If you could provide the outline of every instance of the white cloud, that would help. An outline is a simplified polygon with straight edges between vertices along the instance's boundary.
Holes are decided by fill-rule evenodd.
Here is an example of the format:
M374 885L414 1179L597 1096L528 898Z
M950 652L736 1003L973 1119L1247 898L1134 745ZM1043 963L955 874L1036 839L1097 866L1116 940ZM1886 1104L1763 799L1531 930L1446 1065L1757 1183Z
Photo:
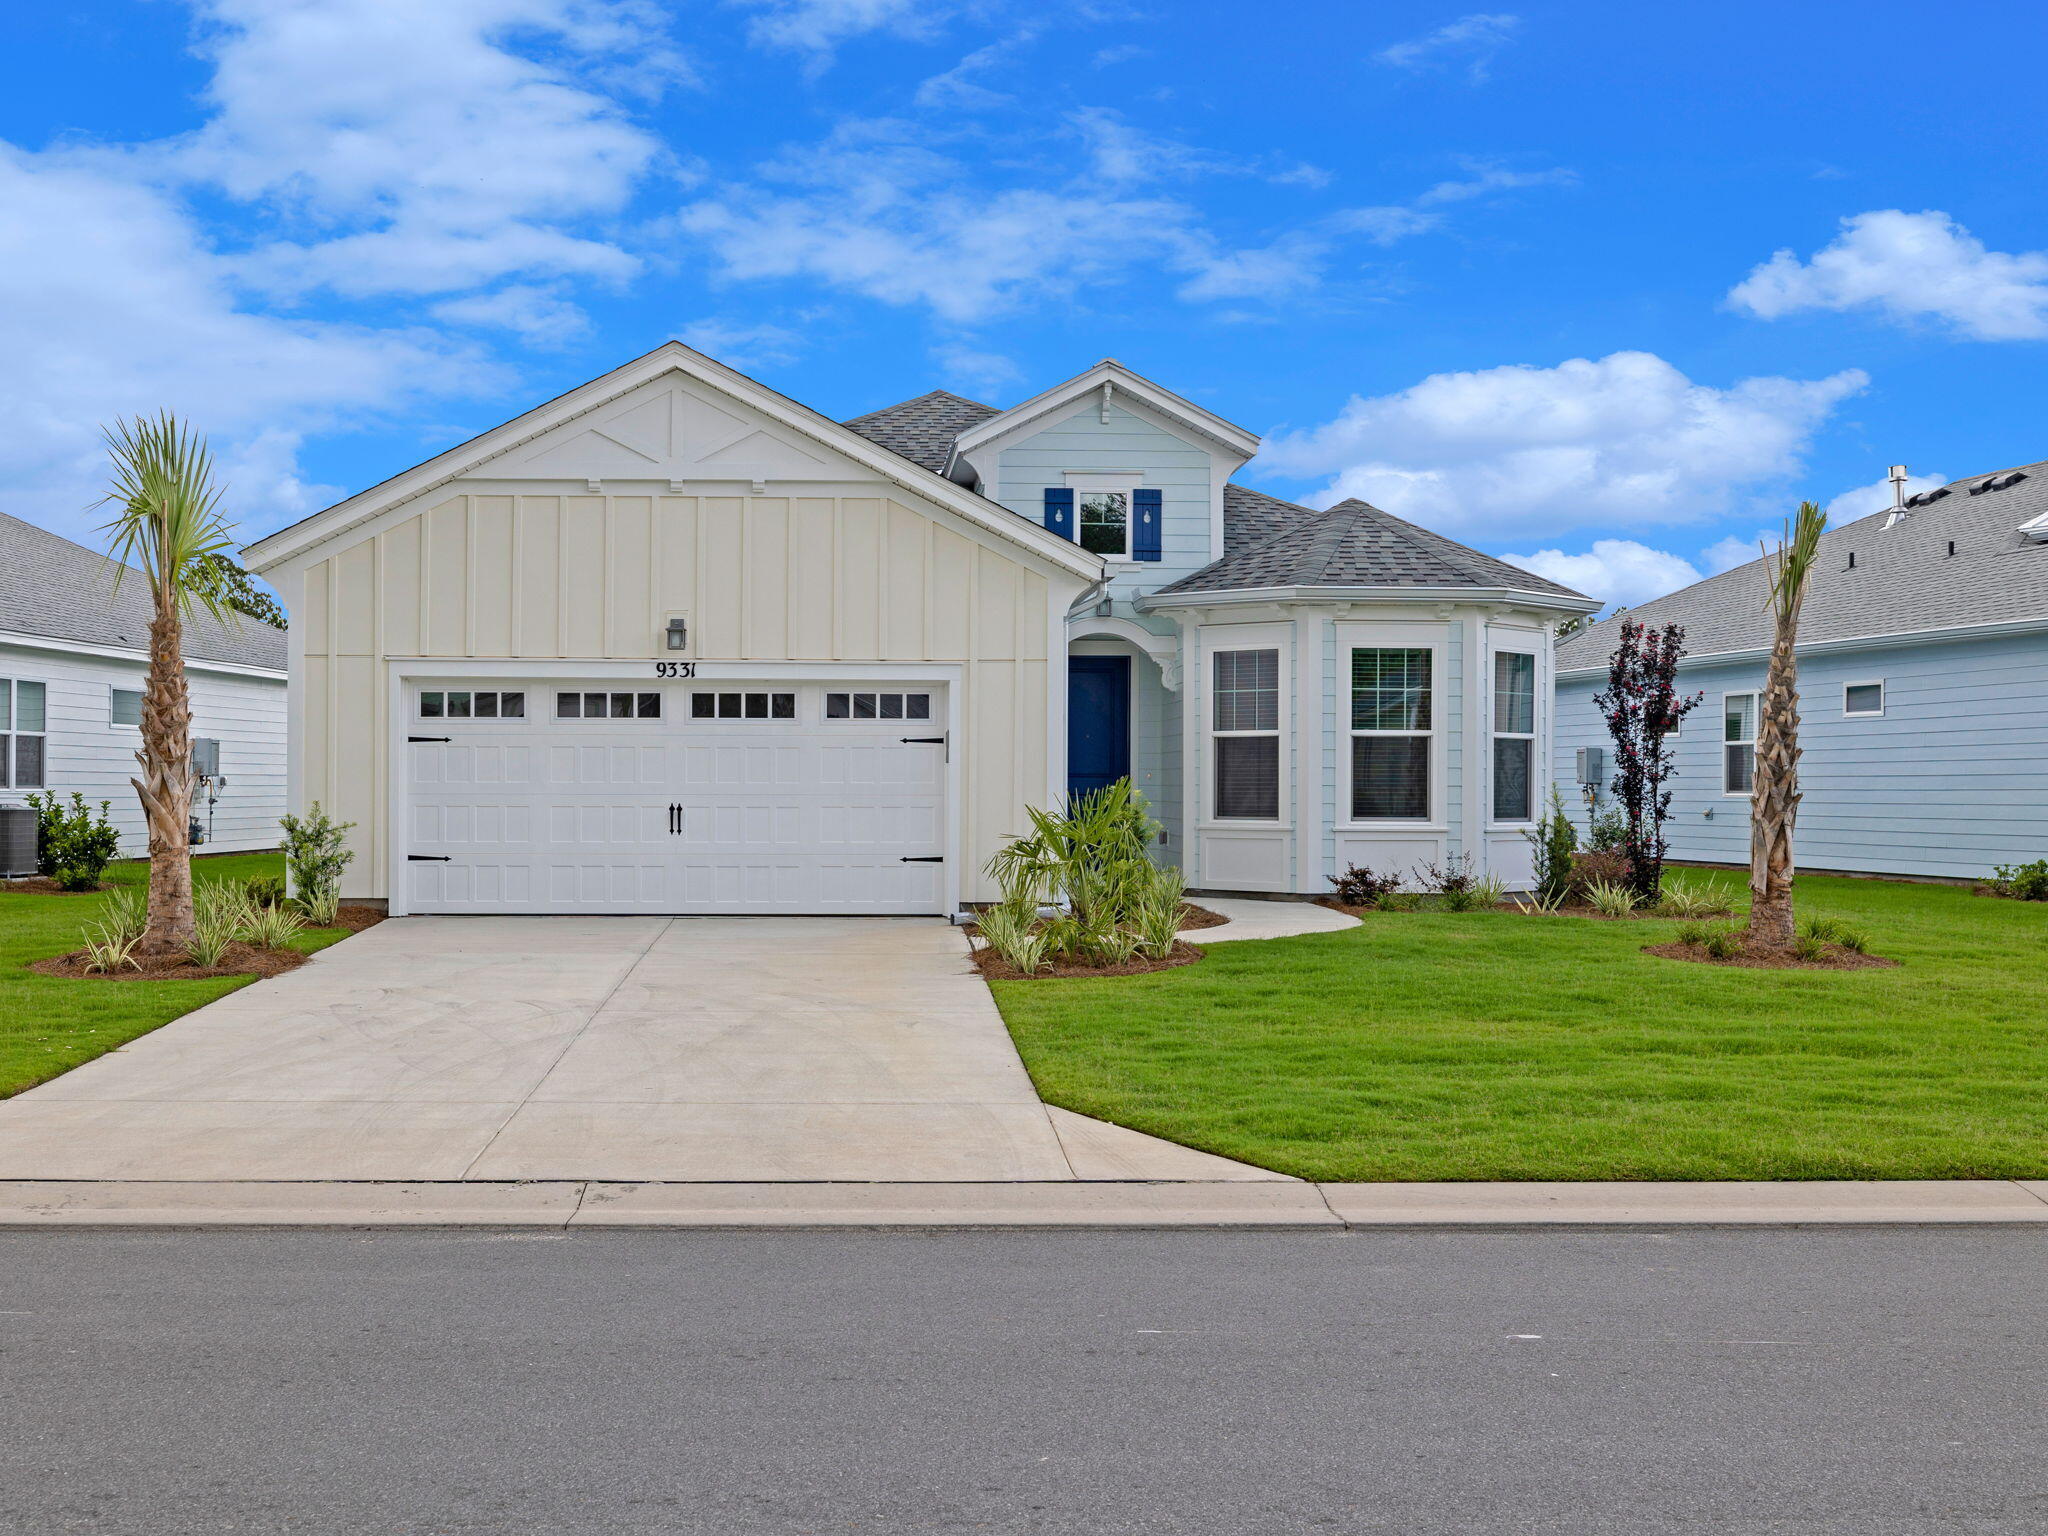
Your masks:
M0 146L0 353L8 362L0 372L0 477L6 510L77 537L103 519L86 511L105 477L99 426L115 417L171 407L212 437L224 463L243 465L229 506L253 534L278 525L314 491L298 490L291 462L300 431L362 413L400 408L453 377L478 390L503 381L484 361L426 331L382 329L264 316L240 307L227 273L187 213L156 189L119 177L106 156L27 153Z
M1843 233L1803 264L1792 250L1780 250L1729 292L1729 303L1767 320L1806 310L1874 309L1901 323L1927 317L1947 322L1962 336L1983 340L2048 339L2048 252L1993 252L1947 214L1931 210L1915 214L1893 209L1867 212L1842 220Z
M1708 574L1717 574L1748 563L1760 557L1765 549L1775 544L1777 536L1768 530L1761 530L1749 536L1728 535L1700 551L1700 563Z
M1526 554L1504 553L1500 558L1608 603L1632 607L1701 580L1701 572L1688 560L1632 540L1608 538L1595 540L1587 553L1569 554L1553 547Z
M1317 285L1329 243L1302 233L1283 237L1264 248L1233 251L1202 258L1195 274L1177 290L1178 297L1192 301L1256 298L1281 299Z
M672 56L646 8L630 0L341 0L205 0L201 13L213 24L201 44L215 71L205 94L215 113L196 133L139 154L159 176L217 186L231 198L260 205L282 230L247 254L241 270L247 282L287 296L323 286L348 295L456 292L512 275L622 279L638 269L638 260L592 227L618 212L662 156L660 143L582 76Z
M1536 187L1576 185L1578 179L1575 172L1567 168L1556 168L1539 171L1514 171L1502 167L1480 163L1467 165L1472 173L1468 179L1440 181L1416 197L1415 204L1420 207L1433 207L1487 197L1500 193Z
M1352 398L1331 422L1312 430L1269 437L1260 467L1301 478L1327 478L1319 503L1356 495L1433 527L1471 535L1691 522L1726 513L1738 492L1795 474L1809 437L1842 400L1864 387L1868 378L1855 369L1812 381L1757 376L1724 389L1697 384L1651 353L1619 352L1599 360L1573 359L1548 369L1521 365L1432 376L1394 395Z
M1825 504L1830 527L1836 527L1883 510L1893 505L1893 494L1889 477L1839 494ZM1905 493L1908 497L1949 483L1950 477L1936 473L1919 475L1909 474L1905 483Z
M1138 45L1122 44L1103 48L1097 51L1091 59L1091 66L1098 69L1148 56L1150 51Z
M453 324L509 330L531 345L546 347L563 346L589 330L588 317L580 307L564 298L557 289L515 284L491 292L445 301L434 306L433 315Z
M1520 17L1511 14L1479 13L1468 15L1428 33L1387 46L1373 55L1378 62L1413 71L1434 67L1458 58L1468 58L1467 73L1474 84L1486 80L1493 59L1512 39L1520 24Z
M794 331L771 324L744 324L716 319L694 321L676 332L677 339L736 370L787 366L796 360L800 338Z
M982 396L993 395L1022 379L1022 370L1014 360L1004 355L977 349L962 342L934 347L933 355L949 382Z
M1010 104L1013 97L982 84L973 77L998 65L1019 42L1029 40L1026 34L1017 38L999 40L967 54L951 68L921 82L914 95L914 103L923 108L956 111L980 111Z
M811 54L817 66L827 62L840 43L868 33L882 32L908 38L929 36L950 17L951 7L936 0L734 0L760 12L750 24L749 35L756 43Z

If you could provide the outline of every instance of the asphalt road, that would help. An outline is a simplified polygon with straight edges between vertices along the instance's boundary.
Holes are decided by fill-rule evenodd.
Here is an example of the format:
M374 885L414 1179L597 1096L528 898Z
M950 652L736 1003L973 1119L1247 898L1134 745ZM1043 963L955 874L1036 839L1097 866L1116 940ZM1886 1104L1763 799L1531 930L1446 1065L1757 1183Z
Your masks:
M17 1233L0 1236L0 1530L35 1532L641 1533L1425 1533L2048 1532L2048 1231L1868 1231L1648 1234L905 1234Z

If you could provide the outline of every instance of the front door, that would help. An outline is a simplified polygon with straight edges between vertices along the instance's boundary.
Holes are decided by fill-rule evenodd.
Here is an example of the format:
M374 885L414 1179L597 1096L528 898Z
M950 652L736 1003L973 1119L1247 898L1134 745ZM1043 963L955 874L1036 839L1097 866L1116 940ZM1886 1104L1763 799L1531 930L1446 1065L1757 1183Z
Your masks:
M1069 659L1069 794L1076 796L1108 785L1130 774L1130 658L1122 656L1074 656Z

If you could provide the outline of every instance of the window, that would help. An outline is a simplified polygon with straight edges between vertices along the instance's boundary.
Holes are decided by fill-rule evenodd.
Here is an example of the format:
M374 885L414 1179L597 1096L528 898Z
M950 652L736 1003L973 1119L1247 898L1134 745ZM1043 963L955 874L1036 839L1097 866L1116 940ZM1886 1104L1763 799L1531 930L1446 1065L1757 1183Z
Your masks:
M141 691L118 688L113 688L110 693L110 724L114 726L132 726L139 727L141 723L143 695Z
M1533 815L1533 759L1536 722L1536 656L1528 653L1496 652L1494 658L1493 770L1493 816L1496 821L1529 821Z
M1755 738L1757 729L1757 695L1753 693L1724 694L1723 720L1724 793L1746 795L1752 792L1754 781Z
M422 692L419 699L419 714L422 719L523 719L525 715L524 692L518 691L431 690Z
M825 695L825 715L828 720L928 720L930 716L930 697L928 693L862 692L830 692Z
M692 694L691 713L693 719L795 719L795 696L794 692L718 692L700 691Z
M1433 732L1433 652L1427 647L1355 648L1351 651L1351 815L1353 820L1428 820L1430 813L1431 739Z
M662 712L662 696L656 692L562 692L557 694L556 719L659 719Z
M1111 558L1126 558L1129 551L1130 496L1127 491L1078 491L1078 541L1084 549Z
M44 683L0 679L0 787L39 789L45 787L45 737L46 695Z
M1215 768L1214 814L1218 819L1277 820L1279 815L1279 686L1277 649L1218 651L1212 656L1212 696Z
M1845 684L1843 712L1845 716L1881 716L1885 710L1885 687L1882 681Z

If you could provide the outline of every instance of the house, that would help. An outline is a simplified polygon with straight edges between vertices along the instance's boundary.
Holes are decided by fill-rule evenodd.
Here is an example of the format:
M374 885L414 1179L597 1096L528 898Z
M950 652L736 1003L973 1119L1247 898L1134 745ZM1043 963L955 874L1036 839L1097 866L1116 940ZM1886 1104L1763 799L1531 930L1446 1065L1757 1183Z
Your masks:
M1803 869L1966 879L1984 878L1992 865L2048 855L2048 462L1964 478L1906 498L1904 468L1893 469L1894 506L1824 534L1799 630L1801 784L1796 847ZM1675 747L1678 771L1667 833L1674 859L1746 865L1757 709L1772 631L1764 562L1759 559L1637 608L1627 616L1649 624L1680 623L1687 633L1680 687L1706 697L1683 722ZM1562 641L1559 652L1557 780L1579 805L1577 749L1608 746L1593 696L1604 685L1617 622L1610 618ZM1604 785L1611 769L1589 773Z
M147 835L133 786L152 603L143 573L129 569L115 588L116 565L106 556L10 516L0 515L0 805L21 805L24 793L45 790L109 801L124 857L147 853ZM278 846L278 817L285 811L286 641L284 634L251 618L226 626L201 617L185 626L185 659L195 738L207 743L209 772L193 802L203 847L209 851L269 849Z
M292 611L292 799L357 823L348 894L404 912L949 913L995 894L983 866L1034 807L1131 773L1166 826L1162 850L1199 888L1313 894L1342 863L1416 864L1469 853L1480 865L1526 876L1525 826L1547 749L1552 628L1593 602L1355 502L1318 513L1230 483L1259 448L1256 436L1110 360L1004 411L940 391L838 423L674 342L251 547L245 558L282 590Z

